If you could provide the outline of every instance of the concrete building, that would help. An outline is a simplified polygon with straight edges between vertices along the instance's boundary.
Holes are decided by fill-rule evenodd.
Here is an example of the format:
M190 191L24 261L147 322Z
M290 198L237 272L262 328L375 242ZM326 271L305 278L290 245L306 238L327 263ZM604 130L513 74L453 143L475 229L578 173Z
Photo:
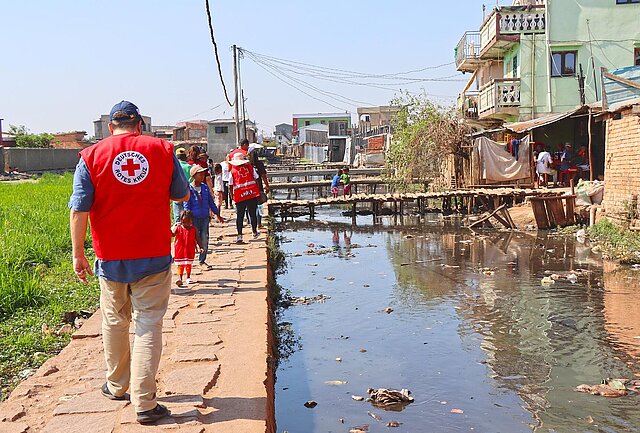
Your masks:
M216 119L208 122L207 137L207 151L210 157L216 162L223 161L225 156L231 149L235 149L239 143L238 137L236 137L235 119ZM247 138L250 143L256 141L256 127L254 122L246 120L247 134ZM241 128L244 126L241 123Z
M401 107L387 106L379 106L375 107L357 107L358 119L358 127L361 131L365 131L374 127L390 125L393 118L399 111Z
M101 140L110 136L109 127L108 129L109 119L109 115L101 115L99 120L94 121L94 132L96 140ZM143 130L143 134L148 135L153 135L152 128L151 117L142 115L144 121Z
M179 122L174 128L172 132L172 141L207 141L208 131L208 121L204 120L193 120L195 121Z
M344 136L348 136L348 130L351 124L351 113L315 113L311 114L292 114L292 135L297 137L299 128L316 124L330 125L331 130L336 133L331 133L328 135Z
M274 140L278 146L287 145L292 142L292 125L284 123L282 123L275 126L274 136Z
M574 109L578 106L598 101L602 98L600 68L615 69L640 63L640 0L515 0L511 6L499 6L490 11L477 31L466 31L455 50L455 62L459 71L473 74L459 96L458 107L464 117L489 123L506 121L510 122L528 120Z

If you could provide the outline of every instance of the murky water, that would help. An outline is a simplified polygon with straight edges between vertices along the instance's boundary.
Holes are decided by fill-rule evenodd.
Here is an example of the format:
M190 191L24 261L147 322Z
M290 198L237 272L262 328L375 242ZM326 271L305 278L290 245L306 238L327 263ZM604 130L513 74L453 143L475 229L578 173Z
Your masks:
M295 296L313 296L322 293L332 297L324 303L293 305L281 313L280 321L288 322L301 348L282 361L277 372L276 413L278 432L301 433L324 432L347 432L355 426L369 425L369 432L640 432L639 395L611 399L574 392L574 387L582 383L595 384L607 377L635 377L640 371L640 271L603 269L602 261L586 246L566 238L494 232L475 235L433 215L407 226L371 226L371 217L359 219L356 228L336 211L326 211L324 223L289 222L281 224L285 240L281 246L287 256L287 270L276 281ZM367 388L409 388L416 400L399 413L380 410L365 402L354 401L351 395L366 396ZM551 286L540 285L546 269L563 277ZM564 277L571 270L579 271L575 284ZM403 424L391 430L384 425L392 419ZM302 405L310 399L319 404L311 410ZM327 254L304 254L308 250Z

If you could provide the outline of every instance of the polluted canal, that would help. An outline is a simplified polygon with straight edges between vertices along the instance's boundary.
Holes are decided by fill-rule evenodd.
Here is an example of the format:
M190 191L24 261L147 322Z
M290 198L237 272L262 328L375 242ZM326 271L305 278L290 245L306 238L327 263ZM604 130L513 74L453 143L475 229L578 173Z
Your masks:
M276 377L276 419L278 432L300 433L329 432L575 432L640 432L639 397L631 393L614 399L575 391L580 384L599 384L606 378L638 379L640 371L640 301L639 272L607 265L587 244L576 241L575 237L490 230L476 234L437 214L399 221L387 216L374 225L371 217L358 217L357 226L335 209L324 211L314 223L300 219L278 223L279 247L287 259L275 278L283 293L277 315L280 357ZM382 408L369 400L368 389L410 390L413 401Z

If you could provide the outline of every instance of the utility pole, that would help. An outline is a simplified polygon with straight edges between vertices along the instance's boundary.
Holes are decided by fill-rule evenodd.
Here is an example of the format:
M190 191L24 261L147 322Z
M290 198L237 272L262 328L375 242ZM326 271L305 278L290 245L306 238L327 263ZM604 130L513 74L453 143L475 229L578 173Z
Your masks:
M0 147L3 147L3 143L2 128L2 121L5 119L0 118ZM4 167L1 168L4 169Z
M580 62L579 67L579 73L578 77L579 89L580 101L582 107L586 104L585 91L585 77L583 71L582 65Z
M241 93L242 103L242 111L243 125L243 129L244 133L243 138L246 138L247 136L246 116L246 111L245 104L246 100L244 96L244 92L243 89L240 89Z
M233 63L234 85L235 92L234 97L235 125L236 135L236 141L235 146L238 146L241 139L240 136L239 111L239 99L238 80L237 57L237 47L235 44L232 46L233 50Z

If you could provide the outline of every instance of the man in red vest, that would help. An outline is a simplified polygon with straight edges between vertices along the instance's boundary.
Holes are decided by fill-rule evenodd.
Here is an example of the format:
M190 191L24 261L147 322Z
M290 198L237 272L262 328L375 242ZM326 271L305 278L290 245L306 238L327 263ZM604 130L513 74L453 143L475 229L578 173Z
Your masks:
M169 414L168 409L156 402L156 376L162 350L162 322L167 308L171 284L171 242L169 200L186 201L189 197L188 183L173 150L173 144L160 139L142 135L143 121L137 107L129 101L122 101L111 109L109 128L111 136L81 151L74 178L73 192L69 203L74 272L85 285L92 270L84 251L84 243L89 219L96 258L94 270L99 279L101 294L100 301L104 350L107 369L106 380L101 389L103 396L113 400L127 399L126 391L130 389L130 398L140 423L153 422ZM135 337L132 353L129 342L129 327L133 310Z

